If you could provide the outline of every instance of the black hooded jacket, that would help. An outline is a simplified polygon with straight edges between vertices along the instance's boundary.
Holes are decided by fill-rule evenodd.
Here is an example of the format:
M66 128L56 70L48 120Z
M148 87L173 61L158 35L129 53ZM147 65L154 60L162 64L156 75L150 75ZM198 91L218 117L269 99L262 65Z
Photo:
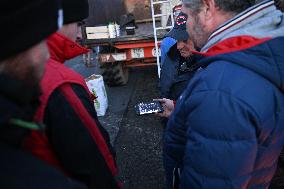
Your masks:
M30 129L38 129L39 127L35 124L31 122L33 113L37 104L38 90L34 87L28 87L20 81L15 80L8 76L2 74L0 77L0 150L0 188L11 189L69 189L85 189L86 187L70 179L52 167L37 159L28 153L21 150L21 144L23 139L30 131Z

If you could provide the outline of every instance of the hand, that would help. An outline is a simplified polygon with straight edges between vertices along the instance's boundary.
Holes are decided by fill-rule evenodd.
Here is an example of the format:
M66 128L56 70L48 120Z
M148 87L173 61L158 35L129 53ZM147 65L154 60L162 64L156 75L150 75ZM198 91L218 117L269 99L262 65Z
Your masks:
M174 101L169 99L164 98L162 99L153 99L159 101L163 107L164 111L161 113L156 113L157 116L162 117L166 117L166 118L170 117L170 116L174 109Z

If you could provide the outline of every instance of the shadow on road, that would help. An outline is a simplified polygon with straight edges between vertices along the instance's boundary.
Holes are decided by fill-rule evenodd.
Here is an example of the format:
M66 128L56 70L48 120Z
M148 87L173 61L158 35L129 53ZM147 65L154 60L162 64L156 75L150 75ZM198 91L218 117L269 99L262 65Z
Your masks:
M115 147L117 152L117 161L122 181L125 189L163 189L164 175L162 163L162 138L163 128L158 118L153 115L136 116L134 109L134 105L139 102L144 101L150 101L154 98L158 98L157 81L157 73L155 68L151 69L140 69L136 71L139 76L136 81L135 88L122 121L119 132L115 143Z

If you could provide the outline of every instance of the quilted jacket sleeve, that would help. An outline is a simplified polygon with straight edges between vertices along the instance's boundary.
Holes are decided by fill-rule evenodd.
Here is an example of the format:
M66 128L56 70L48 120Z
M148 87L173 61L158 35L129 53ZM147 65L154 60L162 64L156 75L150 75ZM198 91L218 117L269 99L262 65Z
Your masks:
M254 165L257 153L257 143L255 126L256 122L254 112L244 103L227 93L220 91L202 91L191 95L189 100L185 103L186 111L186 126L187 130L186 135L185 152L184 152L180 188L185 189L189 188L194 189L200 188L204 189L221 188L227 189L234 188L247 188L249 178Z
M171 60L167 55L165 58L165 59L164 63L161 69L160 87L160 93L161 97L166 98L170 98L170 91L172 86L174 82L175 75L177 71L176 72L175 62Z

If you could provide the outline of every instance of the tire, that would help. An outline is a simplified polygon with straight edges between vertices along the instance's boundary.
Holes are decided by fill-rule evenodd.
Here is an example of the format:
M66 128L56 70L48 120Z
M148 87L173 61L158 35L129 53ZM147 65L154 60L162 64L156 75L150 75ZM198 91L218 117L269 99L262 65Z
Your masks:
M103 77L106 84L111 87L117 86L121 86L127 84L128 80L128 74L129 76L128 70L129 69L125 67L124 64L119 62L120 63L105 63L101 66L102 72Z

